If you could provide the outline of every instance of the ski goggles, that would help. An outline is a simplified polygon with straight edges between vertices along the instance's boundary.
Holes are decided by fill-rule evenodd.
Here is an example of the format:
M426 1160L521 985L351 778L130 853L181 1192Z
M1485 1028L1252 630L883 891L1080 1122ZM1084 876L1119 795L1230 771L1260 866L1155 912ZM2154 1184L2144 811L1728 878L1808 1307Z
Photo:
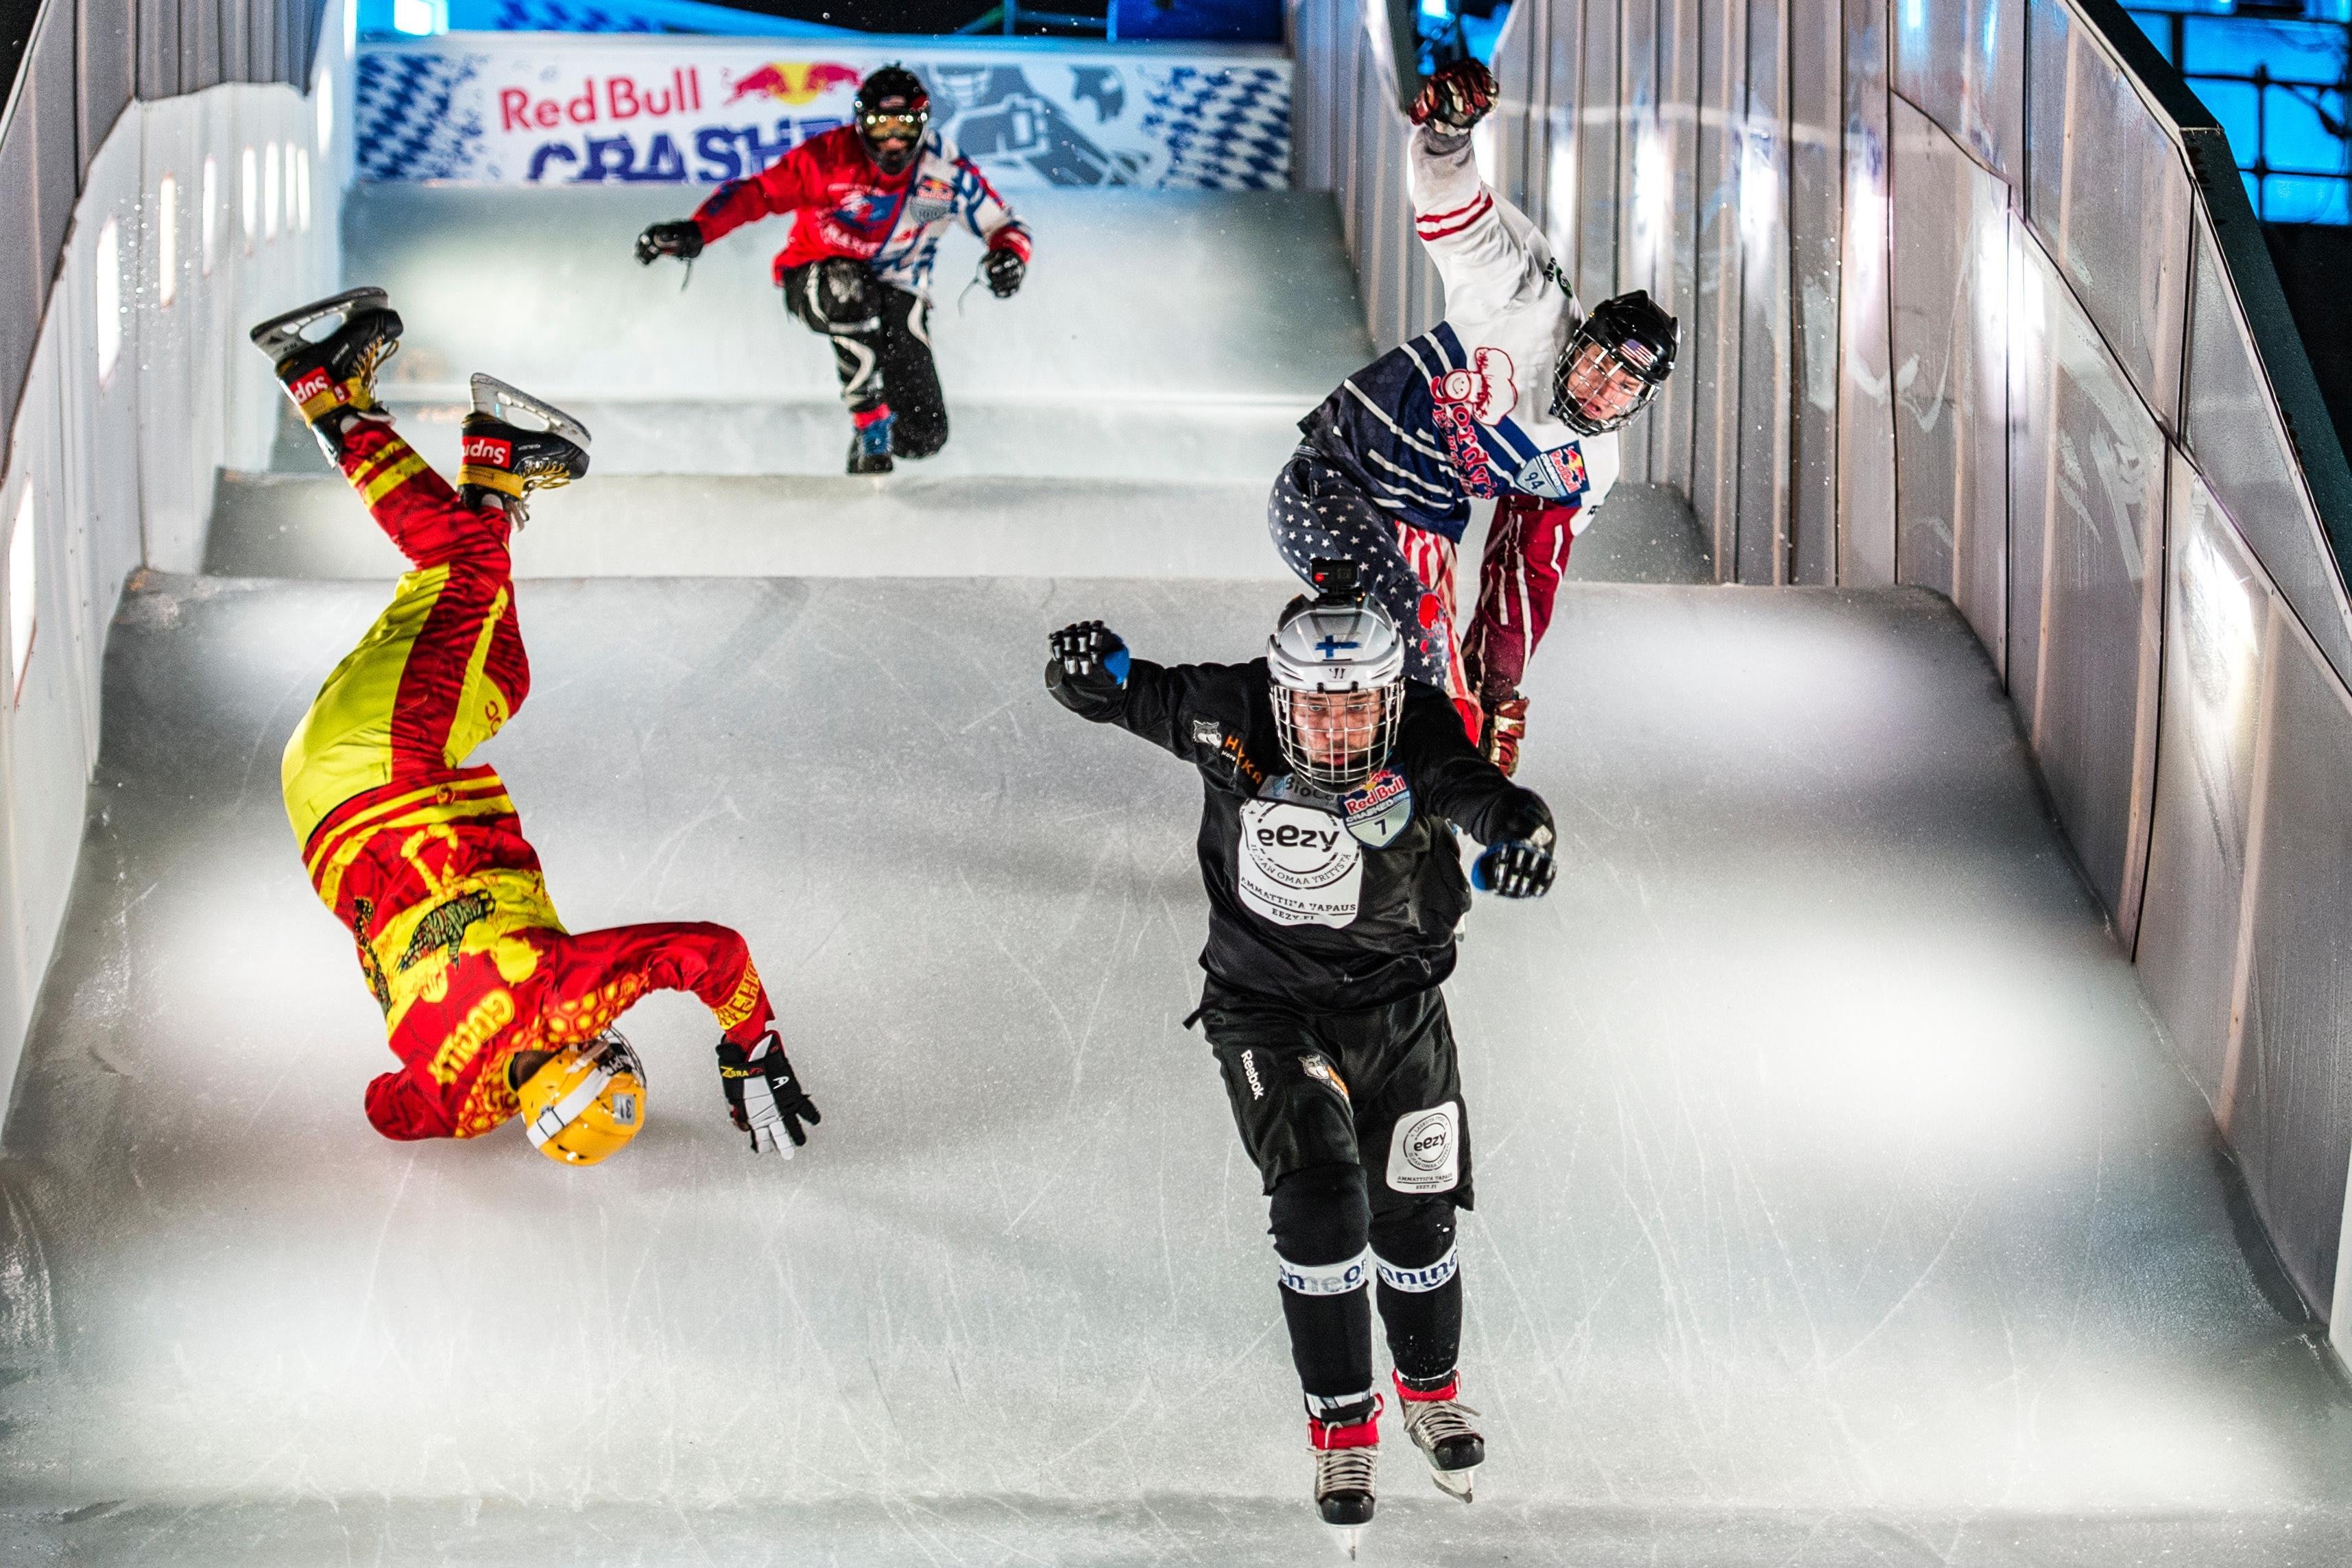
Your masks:
M858 120L861 131L869 141L919 141L928 117L920 113L901 111L883 111L861 115Z

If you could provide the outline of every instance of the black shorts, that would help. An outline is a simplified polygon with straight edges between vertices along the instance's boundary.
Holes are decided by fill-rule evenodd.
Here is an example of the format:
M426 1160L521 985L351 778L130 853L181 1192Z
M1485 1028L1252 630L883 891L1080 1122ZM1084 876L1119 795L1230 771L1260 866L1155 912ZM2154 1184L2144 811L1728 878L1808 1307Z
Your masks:
M1440 1195L1465 1210L1474 1207L1471 1156L1456 1051L1442 993L1434 988L1382 1008L1309 1015L1224 989L1212 979L1204 989L1200 1017L1223 1073L1238 1130L1268 1192L1291 1171L1325 1164L1361 1164L1375 1211L1413 1197Z

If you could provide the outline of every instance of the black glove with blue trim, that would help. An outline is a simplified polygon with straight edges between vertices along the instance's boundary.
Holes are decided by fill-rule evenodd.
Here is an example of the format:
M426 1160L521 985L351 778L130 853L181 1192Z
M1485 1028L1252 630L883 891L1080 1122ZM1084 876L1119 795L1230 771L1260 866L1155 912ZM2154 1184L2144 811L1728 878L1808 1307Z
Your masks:
M1046 689L1065 706L1079 713L1116 697L1126 683L1131 657L1123 641L1099 620L1074 623L1049 634L1051 654L1045 672Z
M1554 839L1550 828L1538 828L1531 837L1497 841L1487 846L1474 863L1471 878L1474 888L1503 897L1516 899L1542 897L1551 889L1556 874L1556 863L1549 847Z

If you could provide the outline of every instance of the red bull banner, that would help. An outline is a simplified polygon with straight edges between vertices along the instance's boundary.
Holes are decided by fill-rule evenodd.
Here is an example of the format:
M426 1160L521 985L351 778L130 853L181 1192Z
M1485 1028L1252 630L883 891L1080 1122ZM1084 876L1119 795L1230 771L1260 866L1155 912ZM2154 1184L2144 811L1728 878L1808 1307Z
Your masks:
M878 65L901 62L923 79L932 97L932 124L1008 192L1048 186L1246 190L1288 183L1290 62L1276 51L1252 47L982 43L947 39L898 39L882 46L811 39L470 33L363 47L355 67L356 170L361 180L529 185L630 183L712 184L757 173L802 141L850 121L856 84Z

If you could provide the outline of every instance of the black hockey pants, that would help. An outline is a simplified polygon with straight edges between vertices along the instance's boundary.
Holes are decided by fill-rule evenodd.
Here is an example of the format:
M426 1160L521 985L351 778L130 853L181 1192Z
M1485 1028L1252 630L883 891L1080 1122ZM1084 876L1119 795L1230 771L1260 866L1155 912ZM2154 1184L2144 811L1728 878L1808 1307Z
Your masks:
M939 452L949 436L948 417L929 336L929 306L917 294L879 282L866 263L842 257L830 257L785 271L782 284L786 308L797 319L832 340L844 402L856 420L887 409L892 417L892 452L895 456L922 458Z
M1435 988L1381 1008L1335 1014L1304 1014L1222 988L1213 980L1204 990L1201 1018L1222 1069L1239 1131L1267 1186L1285 1319L1309 1411L1326 1418L1349 1418L1373 1388L1370 1294L1374 1289L1393 1363L1402 1377L1424 1386L1440 1386L1455 1369L1462 1311L1454 1209L1472 1206L1471 1171L1458 1065L1442 993Z

